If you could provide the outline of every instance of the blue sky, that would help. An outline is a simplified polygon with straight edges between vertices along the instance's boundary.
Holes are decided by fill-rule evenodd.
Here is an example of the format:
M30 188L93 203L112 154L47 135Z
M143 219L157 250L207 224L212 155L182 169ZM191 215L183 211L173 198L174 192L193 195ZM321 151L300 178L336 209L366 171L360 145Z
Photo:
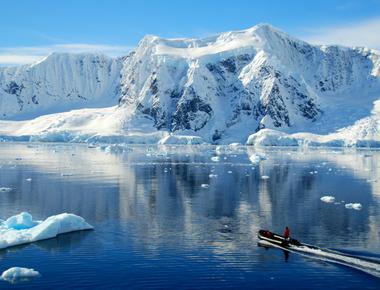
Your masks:
M203 37L225 31L244 29L262 22L269 23L293 35L314 43L334 43L346 45L362 45L380 49L380 0L345 0L291 1L269 0L264 1L246 0L193 0L189 1L171 0L135 0L131 1L107 0L67 0L61 1L33 0L1 0L2 14L0 18L0 64L27 63L52 51L100 51L110 55L122 55L135 46L144 35L153 34L165 37Z

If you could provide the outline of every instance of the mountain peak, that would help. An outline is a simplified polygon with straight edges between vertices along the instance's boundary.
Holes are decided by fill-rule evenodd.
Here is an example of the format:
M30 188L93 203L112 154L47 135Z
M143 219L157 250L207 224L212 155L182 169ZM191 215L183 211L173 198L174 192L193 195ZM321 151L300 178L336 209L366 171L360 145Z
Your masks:
M157 55L172 55L177 57L188 58L192 59L217 54L245 50L255 52L266 49L278 49L284 41L289 43L289 40L295 42L304 43L294 38L277 28L267 23L261 23L244 30L230 31L221 33L217 35L199 39L189 38L162 38L152 35L145 36L140 42L137 51L144 53L148 52Z

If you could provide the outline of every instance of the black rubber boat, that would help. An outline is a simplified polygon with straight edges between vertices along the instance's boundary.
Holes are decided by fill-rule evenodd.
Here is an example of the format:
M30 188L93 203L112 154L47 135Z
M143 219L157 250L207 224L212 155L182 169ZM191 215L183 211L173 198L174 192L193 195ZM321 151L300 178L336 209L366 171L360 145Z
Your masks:
M261 240L264 240L270 242L274 244L284 246L282 247L296 246L300 246L302 245L298 240L291 238L286 239L284 236L271 232L267 230L259 230L258 234L258 238Z

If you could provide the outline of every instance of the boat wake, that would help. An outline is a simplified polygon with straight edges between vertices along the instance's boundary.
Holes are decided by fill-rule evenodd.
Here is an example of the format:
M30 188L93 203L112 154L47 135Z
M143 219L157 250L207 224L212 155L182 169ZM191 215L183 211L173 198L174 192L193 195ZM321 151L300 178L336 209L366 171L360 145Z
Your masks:
M361 271L365 272L374 276L380 278L380 259L373 259L346 254L338 251L328 249L324 249L316 247L311 245L303 244L300 246L295 246L291 245L287 247L284 247L264 240L260 240L258 244L267 247L275 247L286 251L293 252L297 254L311 258L334 263L357 269Z

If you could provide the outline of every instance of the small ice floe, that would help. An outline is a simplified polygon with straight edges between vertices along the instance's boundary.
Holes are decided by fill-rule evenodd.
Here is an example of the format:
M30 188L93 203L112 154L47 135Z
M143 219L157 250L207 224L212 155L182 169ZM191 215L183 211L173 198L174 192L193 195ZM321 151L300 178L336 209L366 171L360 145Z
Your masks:
M225 153L222 146L218 145L217 147L216 145L215 151L217 155L221 155L221 154Z
M10 283L15 283L23 281L27 281L33 278L41 276L39 272L33 269L27 268L17 267L13 267L3 272L1 276L1 279Z
M347 203L346 205L345 203L345 208L349 209L360 210L362 209L362 205L359 203Z
M229 169L228 174L232 174L232 171L230 170Z
M12 191L12 188L6 187L0 187L0 193L6 193Z
M61 176L65 177L72 176L73 176L73 173L62 173Z
M235 151L239 150L239 148L243 145L240 143L235 142L228 145L228 146L231 151Z
M43 221L34 220L30 214L26 212L21 213L11 217L4 221L0 221L0 249L2 249L18 245L25 244L47 239L53 238L60 234L77 231L93 229L94 228L81 217L73 214L64 213L52 216Z
M218 156L215 156L211 157L211 160L214 162L219 162L220 161L220 157Z
M264 175L260 177L262 178L261 179L265 180L269 179L269 176L265 175Z
M209 184L201 184L201 187L204 188L209 188Z
M33 181L32 180L32 178L26 178L25 180L29 182Z
M326 203L333 203L335 201L335 197L333 196L324 196L320 198L320 200Z
M210 175L209 173L209 178L216 178L219 176L216 174L211 173Z
M167 173L168 171L168 169L166 168L164 168L164 172Z
M255 153L251 155L250 156L249 158L252 163L256 165L256 164L261 163L259 162L266 159L266 157L265 156L256 154Z

